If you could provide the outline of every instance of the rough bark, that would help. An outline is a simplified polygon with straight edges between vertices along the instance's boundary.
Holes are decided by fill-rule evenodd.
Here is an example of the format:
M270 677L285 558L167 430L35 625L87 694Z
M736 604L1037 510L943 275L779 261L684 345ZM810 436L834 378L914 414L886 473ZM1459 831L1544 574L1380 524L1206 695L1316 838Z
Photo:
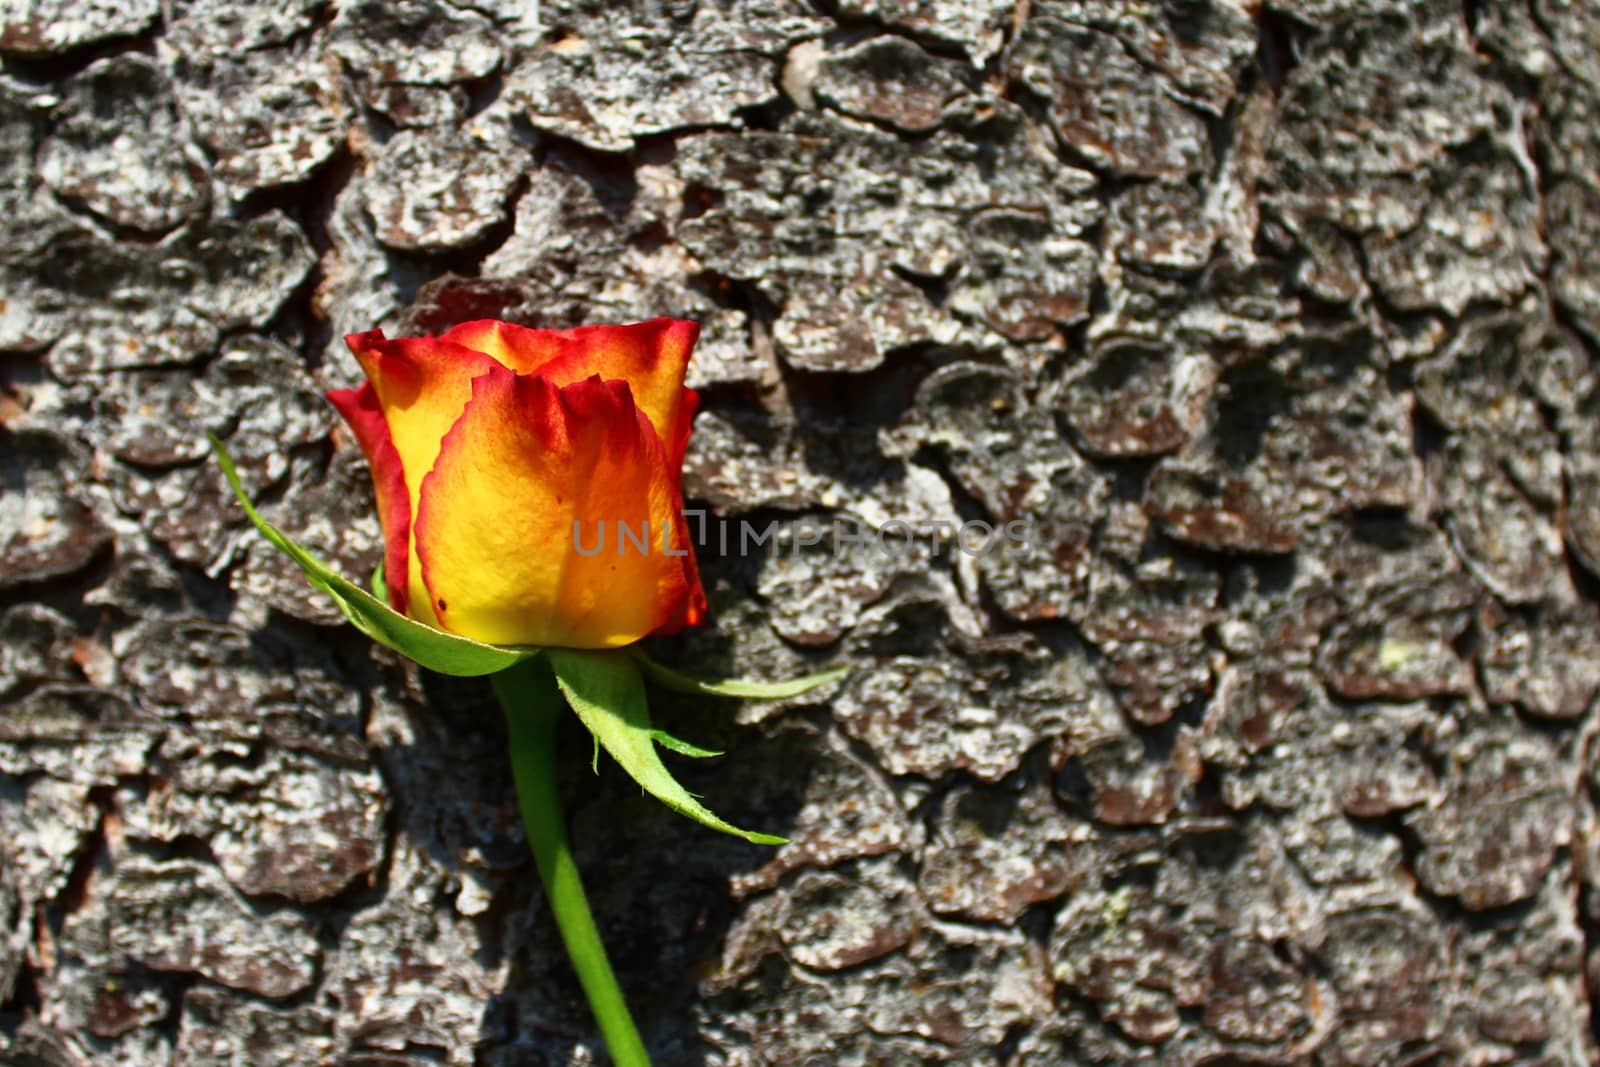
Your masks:
M1595 698L1600 679L1600 49L1600 8L1583 0L632 0L284 2L0 0L0 1061L33 1065L590 1064L604 1060L543 906L514 810L500 724L483 687L422 676L355 635L248 529L205 452L204 431L224 436L269 515L354 576L380 555L363 460L318 393L358 377L338 338L353 329L432 330L487 314L549 327L673 314L704 323L687 491L719 520L1033 521L1035 542L975 556L925 540L904 552L702 549L713 622L656 650L697 669L763 677L849 664L833 690L777 707L661 701L674 732L729 753L680 772L720 813L793 840L774 852L716 836L661 809L570 738L574 835L624 982L662 1066L1169 1064L1593 1063L1589 974L1600 975Z

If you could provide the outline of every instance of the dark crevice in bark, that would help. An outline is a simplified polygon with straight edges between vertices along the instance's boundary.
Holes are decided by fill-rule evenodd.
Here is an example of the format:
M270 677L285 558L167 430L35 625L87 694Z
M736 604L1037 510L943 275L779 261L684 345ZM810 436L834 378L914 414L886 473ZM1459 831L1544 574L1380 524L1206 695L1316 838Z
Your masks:
M1282 88L1289 75L1299 63L1297 38L1298 28L1290 16L1269 5L1263 5L1256 14L1258 37L1256 65L1269 86L1275 91Z
M308 368L314 371L320 368L322 354L333 340L327 317L316 305L317 294L325 279L326 261L333 248L329 227L338 198L355 175L361 162L346 143L341 143L330 158L312 171L303 181L284 186L251 192L240 204L248 217L258 217L272 210L281 211L294 221L304 235L312 253L313 262L305 278L288 297L278 315L278 321L291 326L305 340L301 350L306 354Z
M165 32L158 19L152 26L136 34L128 34L80 46L69 51L42 55L27 55L17 52L0 53L0 73L8 74L24 82L44 86L59 84L79 74L98 61L130 53L152 56L156 54L157 42Z

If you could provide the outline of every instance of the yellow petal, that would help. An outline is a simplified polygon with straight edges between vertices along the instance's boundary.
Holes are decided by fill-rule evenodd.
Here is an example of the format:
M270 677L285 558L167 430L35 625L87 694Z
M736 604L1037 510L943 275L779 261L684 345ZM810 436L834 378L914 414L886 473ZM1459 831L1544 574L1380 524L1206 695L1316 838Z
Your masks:
M483 352L435 338L386 339L380 330L346 336L346 341L367 374L386 421L408 493L409 515L417 517L422 481L432 469L444 436L454 425L471 396L473 379L500 365ZM408 610L413 618L437 626L421 576L413 527L410 537L406 576Z
M423 578L435 614L443 628L487 642L580 648L616 647L700 619L705 606L682 519L677 477L655 428L634 402L629 384L593 376L561 387L542 376L521 376L497 367L475 380L466 410L449 433L422 490L413 530Z

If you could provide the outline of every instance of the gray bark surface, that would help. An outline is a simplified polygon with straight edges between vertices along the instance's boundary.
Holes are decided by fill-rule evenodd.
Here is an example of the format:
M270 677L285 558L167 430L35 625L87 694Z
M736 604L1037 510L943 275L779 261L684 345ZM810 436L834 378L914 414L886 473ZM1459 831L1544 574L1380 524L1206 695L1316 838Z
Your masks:
M545 327L677 315L705 326L691 381L705 399L687 462L687 493L720 520L1034 521L1035 540L974 557L924 539L907 552L703 549L711 625L655 648L690 670L765 678L848 664L833 688L776 707L656 698L664 725L727 756L673 767L721 815L792 839L776 851L717 836L655 805L572 733L566 782L580 860L626 989L660 1066L1592 1064L1591 975L1600 976L1595 696L1600 682L1600 8L1583 0L552 0L282 0L0 0L0 1063L27 1065L585 1065L605 1059L547 914L515 813L502 729L484 686L424 676L361 638L244 524L205 448L205 430L224 437L268 516L354 577L381 554L364 460L319 393L360 378L340 336L382 325L393 336L491 315Z

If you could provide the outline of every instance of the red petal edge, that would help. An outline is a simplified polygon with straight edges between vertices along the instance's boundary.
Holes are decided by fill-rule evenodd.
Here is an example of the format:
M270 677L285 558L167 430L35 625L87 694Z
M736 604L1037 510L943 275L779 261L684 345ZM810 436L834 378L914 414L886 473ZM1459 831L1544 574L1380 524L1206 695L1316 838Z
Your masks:
M369 382L357 388L332 391L325 394L352 430L369 463L381 522L386 540L384 560L385 580L391 607L404 614L408 607L408 551L411 519L408 493L399 456L395 448L375 390Z

